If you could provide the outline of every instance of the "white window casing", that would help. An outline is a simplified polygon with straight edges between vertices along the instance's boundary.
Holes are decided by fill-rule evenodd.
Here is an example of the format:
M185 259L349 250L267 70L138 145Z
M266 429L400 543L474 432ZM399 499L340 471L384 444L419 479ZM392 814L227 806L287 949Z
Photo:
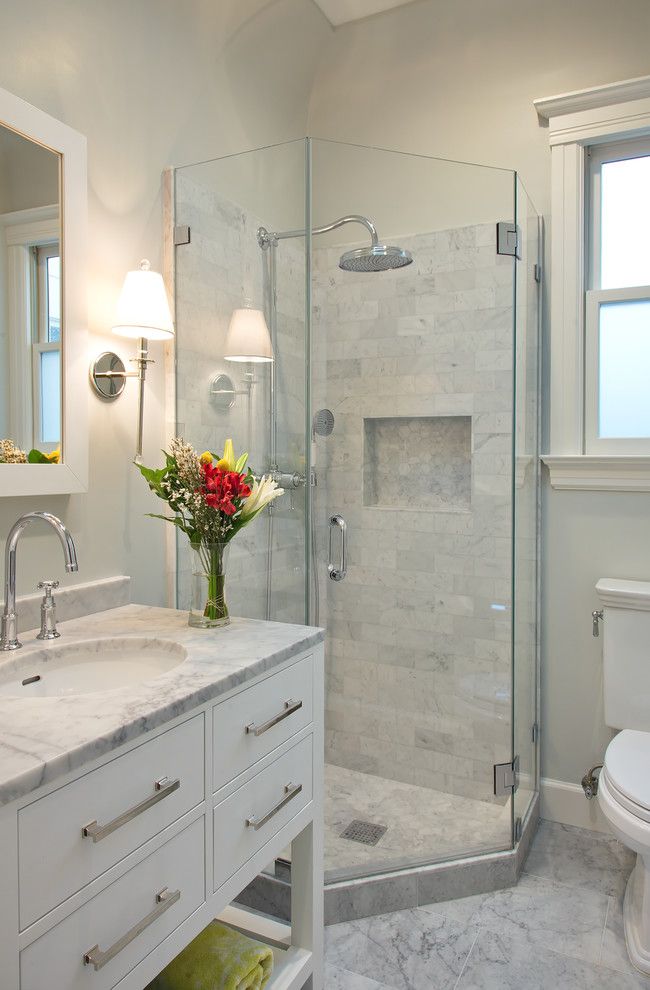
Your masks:
M589 290L585 307L587 236L587 213L586 162L587 148L606 143L650 136L650 76L534 101L538 114L549 121L552 193L550 329L550 452L542 457L550 471L551 484L554 488L623 491L650 491L650 441L607 441L597 437L597 391L594 376L598 364L596 323L599 306L613 290ZM625 289L625 298L638 298L631 289Z

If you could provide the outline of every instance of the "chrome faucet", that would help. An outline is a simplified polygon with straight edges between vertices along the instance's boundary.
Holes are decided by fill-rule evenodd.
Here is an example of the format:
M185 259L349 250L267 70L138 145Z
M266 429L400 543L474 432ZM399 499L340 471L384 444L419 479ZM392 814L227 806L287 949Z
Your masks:
M20 517L12 527L7 538L5 550L5 601L0 630L0 651L16 650L22 646L17 637L16 592L16 549L21 534L31 520L44 520L56 531L62 545L66 572L77 572L78 566L75 546L71 535L59 518L50 513L37 511L26 513Z

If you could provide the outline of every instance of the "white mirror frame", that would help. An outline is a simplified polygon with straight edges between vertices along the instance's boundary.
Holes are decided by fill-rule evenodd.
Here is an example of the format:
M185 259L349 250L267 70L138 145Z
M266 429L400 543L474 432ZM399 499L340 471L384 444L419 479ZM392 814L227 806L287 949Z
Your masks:
M64 462L60 464L0 464L0 496L54 495L86 492L88 488L88 420L86 256L87 226L87 156L85 136L5 90L0 89L0 123L61 156L60 204L61 226L62 322L62 449Z

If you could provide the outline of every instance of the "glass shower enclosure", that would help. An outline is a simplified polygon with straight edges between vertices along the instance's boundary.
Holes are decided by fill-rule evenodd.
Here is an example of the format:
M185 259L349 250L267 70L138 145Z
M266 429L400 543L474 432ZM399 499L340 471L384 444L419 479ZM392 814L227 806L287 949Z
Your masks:
M177 431L199 450L219 448L227 436L249 451L253 468L280 478L286 494L233 544L228 585L231 614L322 625L326 632L326 881L355 878L512 848L537 791L538 617L539 219L519 177L511 171L308 138L174 170L174 223L190 227L190 240L175 251ZM225 336L233 310L246 305L264 311L275 355L271 364L233 363L224 359ZM188 608L191 565L187 548L178 541L177 606Z

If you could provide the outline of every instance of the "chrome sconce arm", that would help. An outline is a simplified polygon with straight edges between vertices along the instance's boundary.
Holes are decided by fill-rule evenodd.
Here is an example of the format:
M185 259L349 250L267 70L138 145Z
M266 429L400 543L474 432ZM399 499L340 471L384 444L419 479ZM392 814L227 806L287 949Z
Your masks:
M112 402L122 394L126 385L126 379L135 378L139 381L138 420L135 461L139 462L142 456L144 417L144 396L147 365L155 362L149 356L148 340L142 336L139 342L138 353L132 360L137 366L136 371L127 371L123 362L119 356L113 352L103 352L94 360L90 368L90 382L96 394L105 401Z

